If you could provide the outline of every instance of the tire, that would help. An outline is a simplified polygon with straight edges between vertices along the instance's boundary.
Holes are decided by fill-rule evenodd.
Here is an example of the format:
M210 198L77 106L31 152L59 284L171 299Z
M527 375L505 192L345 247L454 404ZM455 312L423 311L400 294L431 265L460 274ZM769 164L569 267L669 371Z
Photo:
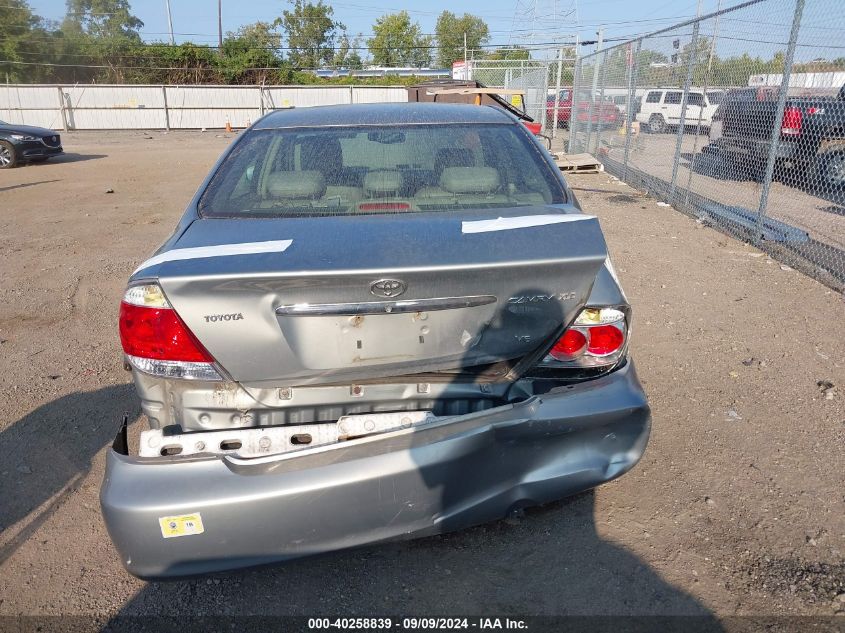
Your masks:
M12 168L16 165L17 157L15 149L13 145L4 141L0 141L0 169L7 169Z
M665 121L662 115L654 114L649 118L648 123L648 129L649 133L659 134L665 132L667 128Z
M824 191L840 191L845 189L845 151L828 152L820 157L818 172Z

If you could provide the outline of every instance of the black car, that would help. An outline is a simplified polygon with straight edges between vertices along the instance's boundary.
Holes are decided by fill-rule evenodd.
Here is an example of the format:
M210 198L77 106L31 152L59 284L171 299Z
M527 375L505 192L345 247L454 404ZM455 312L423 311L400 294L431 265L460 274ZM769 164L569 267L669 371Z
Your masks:
M0 169L10 168L20 163L27 162L42 162L53 156L63 154L60 135L49 129L24 125L8 124L0 120Z

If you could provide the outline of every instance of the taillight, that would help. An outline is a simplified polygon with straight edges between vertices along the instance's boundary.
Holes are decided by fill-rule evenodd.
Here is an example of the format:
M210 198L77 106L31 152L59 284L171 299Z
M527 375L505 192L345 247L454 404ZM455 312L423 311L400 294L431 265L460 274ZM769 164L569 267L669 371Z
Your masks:
M208 380L222 380L214 365L214 359L194 336L172 308L160 287L154 284L146 284L128 288L120 305L119 329L122 347L130 363L140 371L162 377Z
M594 368L609 367L618 363L625 352L628 331L625 313L615 308L588 307L581 312L574 322L555 343L541 364L542 366L568 368Z
M793 136L800 134L802 125L802 113L800 109L796 107L789 107L784 110L781 131L782 135Z

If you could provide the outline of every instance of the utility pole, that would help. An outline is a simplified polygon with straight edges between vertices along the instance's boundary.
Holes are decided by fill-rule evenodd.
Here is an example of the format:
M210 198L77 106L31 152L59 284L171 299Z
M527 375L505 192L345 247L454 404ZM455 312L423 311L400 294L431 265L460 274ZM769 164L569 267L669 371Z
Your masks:
M597 53L603 49L603 34L604 30L602 26L597 32L597 39L595 52L596 52L594 64L593 80L592 85L592 91L590 96L591 100L591 104L598 87L598 74L600 62Z
M169 38L170 44L172 47L175 43L174 40L174 36L172 18L170 0L165 0L166 4L167 17L168 21L169 33Z
M717 14L715 18L714 30L713 35L711 39L711 43L708 60L708 78L712 69L712 65L719 25L719 21L721 13L722 0L718 0L717 9Z
M464 56L465 68L468 63L467 39L467 35L466 32L463 33L464 49Z
M222 0L218 0L218 52L222 55L223 34L222 27Z

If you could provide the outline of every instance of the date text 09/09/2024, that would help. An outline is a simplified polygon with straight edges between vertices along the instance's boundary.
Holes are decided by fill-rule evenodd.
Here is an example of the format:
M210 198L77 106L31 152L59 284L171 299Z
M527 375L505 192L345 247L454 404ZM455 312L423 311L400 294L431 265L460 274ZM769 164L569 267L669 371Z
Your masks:
M406 617L401 619L371 617L373 618L361 617L357 618L308 618L308 630L326 630L330 629L347 630L441 630L445 629L466 630L528 630L527 622L520 619L490 617L468 618L422 617Z

